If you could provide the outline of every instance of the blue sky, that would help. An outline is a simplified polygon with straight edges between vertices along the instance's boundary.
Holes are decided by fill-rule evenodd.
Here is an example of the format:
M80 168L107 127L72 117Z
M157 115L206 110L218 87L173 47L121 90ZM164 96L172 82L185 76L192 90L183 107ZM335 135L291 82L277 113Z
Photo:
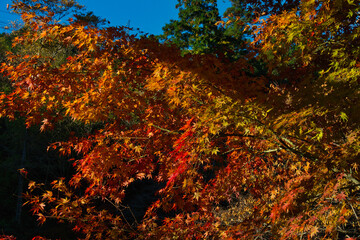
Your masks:
M78 0L78 2L86 7L88 11L92 11L96 15L105 18L110 21L110 25L115 26L123 25L127 26L130 21L130 27L137 28L146 33L155 34L160 34L162 31L162 27L172 19L177 19L178 10L175 7L177 0L100 0ZM0 28L7 24L11 20L15 20L17 15L10 14L6 9L6 5L11 3L11 0L0 0ZM223 0L218 1L220 11L224 11L229 4L229 1Z
M12 14L10 14L8 10L6 8L7 4L11 1L5 0L0 0L0 26L1 28L7 25L8 25L9 21L11 20L15 20L16 18L17 17ZM1 33L1 29L0 31Z
M78 2L83 5L89 10L94 12L94 14L105 18L110 21L111 25L127 25L130 20L130 27L137 28L144 32L154 34L160 34L163 25L173 19L177 19L177 10L175 7L177 0L106 0L102 0L100 5L98 0L79 0Z

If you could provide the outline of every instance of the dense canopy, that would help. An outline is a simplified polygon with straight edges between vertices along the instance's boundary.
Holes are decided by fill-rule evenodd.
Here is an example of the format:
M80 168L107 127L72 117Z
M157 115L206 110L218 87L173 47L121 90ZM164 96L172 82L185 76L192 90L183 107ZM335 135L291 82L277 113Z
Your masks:
M38 126L40 131L53 131L65 121L70 121L90 128L86 133L73 132L67 140L50 143L49 149L56 149L71 160L76 172L69 178L62 178L52 182L52 189L31 181L26 194L27 202L41 223L50 218L71 223L80 236L87 239L355 239L360 236L359 205L360 178L359 167L360 140L359 61L359 2L339 0L259 1L231 1L233 5L225 19L219 18L215 1L179 1L183 18L164 27L166 41L151 37L131 35L125 27L99 27L86 21L70 21L67 25L55 21L53 9L43 6L43 1L38 1L37 11L22 13L27 28L13 40L14 51L9 52L0 72L11 81L12 90L0 94L0 116L9 119L24 118L27 127ZM131 214L129 191L134 185L149 182L156 188L141 220ZM17 1L17 9L31 8L26 1Z

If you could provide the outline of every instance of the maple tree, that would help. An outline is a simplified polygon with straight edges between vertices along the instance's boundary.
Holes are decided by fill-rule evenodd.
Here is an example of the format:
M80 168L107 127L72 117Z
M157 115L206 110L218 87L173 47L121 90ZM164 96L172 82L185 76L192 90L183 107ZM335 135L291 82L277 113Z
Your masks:
M49 9L43 7L44 15L22 13L29 29L24 35L16 38L13 44L18 46L41 43L42 48L56 44L77 49L66 57L58 59L44 51L28 54L23 52L9 53L1 71L12 80L13 92L0 94L0 116L12 119L24 116L27 127L39 124L41 131L51 130L57 122L67 119L85 124L97 124L96 128L84 136L73 136L66 141L52 143L49 148L57 149L61 154L71 156L76 173L69 179L60 179L52 182L52 189L44 189L40 183L31 182L27 196L33 212L42 223L49 217L74 224L74 230L83 233L86 239L166 239L170 238L191 239L217 238L224 239L321 239L354 238L359 236L359 197L360 177L358 169L360 148L359 113L358 16L359 4L351 1L255 1L249 3L256 10L261 10L250 26L255 36L247 54L233 62L225 62L211 54L183 54L180 49L149 39L128 35L126 29L119 27L100 28L76 21L64 26L54 22ZM149 206L141 222L134 221L123 213L128 208L123 203L130 185L148 178L162 184L157 199ZM268 73L257 77L250 74L253 70L250 59L261 59L267 63Z
M0 220L0 227L4 233L11 233L20 239L29 239L37 233L52 238L65 238L72 235L70 228L66 228L66 224L58 224L54 221L48 221L45 225L37 226L36 219L32 217L30 212L28 212L28 207L22 208L23 199L21 198L22 192L26 190L27 180L21 175L25 175L19 169L26 169L31 173L27 175L29 179L35 180L46 184L52 181L54 177L65 176L71 176L71 163L64 160L53 151L46 151L47 143L67 139L71 131L76 131L77 135L81 136L82 132L87 132L91 130L91 126L86 126L66 120L58 123L56 131L51 131L44 133L40 133L37 126L30 128L25 131L24 123L24 119L20 118L15 121L10 122L5 118L0 118L0 153L1 159L0 164L1 180L2 184L0 192L1 198L1 209L3 216ZM11 51L19 53L23 55L30 55L39 53L55 57L57 62L61 62L70 54L74 54L74 49L54 44L45 46L40 42L30 45L12 46L12 42L15 37L18 37L28 30L26 26L7 34L1 34L0 39L0 48L1 62L6 61L6 51ZM0 92L8 93L12 91L11 82L1 73ZM89 24L103 24L100 18L92 18L93 14L88 14L80 17ZM75 21L79 21L79 15L74 16ZM39 7L33 11L41 11ZM81 12L86 12L83 8ZM45 0L43 4L47 4Z
M83 14L84 7L73 0L35 0L37 1L29 0L12 0L12 11L18 14L23 14L23 13L27 14L31 13L40 16L47 16L51 10L52 19L59 22L60 21L67 16L74 14ZM43 11L45 6L48 11Z

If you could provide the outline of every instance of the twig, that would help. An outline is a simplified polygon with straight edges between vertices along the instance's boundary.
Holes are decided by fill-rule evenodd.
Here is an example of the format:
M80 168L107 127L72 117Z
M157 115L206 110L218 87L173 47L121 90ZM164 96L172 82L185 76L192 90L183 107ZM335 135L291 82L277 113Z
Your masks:
M150 125L152 126L166 132L173 134L181 134L181 132L172 131L158 126L153 124Z
M114 207L119 211L127 225L129 226L132 231L136 232L136 231L127 220L121 209L110 200L109 199L105 197L106 202L107 201ZM130 208L125 206L123 206L121 207L128 208L134 218L136 223L137 223L137 221Z

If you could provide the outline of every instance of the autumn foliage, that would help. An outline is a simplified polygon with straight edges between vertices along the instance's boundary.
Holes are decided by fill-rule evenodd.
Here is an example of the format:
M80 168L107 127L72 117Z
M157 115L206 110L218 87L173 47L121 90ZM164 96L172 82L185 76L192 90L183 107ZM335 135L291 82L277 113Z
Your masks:
M29 29L14 41L15 46L42 45L38 53L8 53L7 61L0 70L12 81L13 91L9 94L0 94L0 116L11 119L25 117L27 126L39 125L41 131L50 130L65 119L93 126L93 131L86 136L74 134L68 141L52 143L48 148L56 149L71 160L76 171L71 179L60 179L52 183L52 189L42 189L42 184L31 182L27 192L28 203L41 222L53 218L71 223L86 239L315 239L355 238L360 236L359 204L360 174L358 169L360 148L359 63L358 17L359 3L350 1L304 1L295 1L291 6L272 3L278 7L261 6L262 1L248 1L265 12L251 23L253 42L248 44L248 54L236 61L229 61L216 55L206 54L182 54L176 47L163 44L148 38L138 38L121 27L98 28L78 22L62 25L51 20L51 11L41 16L22 14ZM156 194L158 199L151 204L140 222L124 215L126 191L131 184L148 178L162 186ZM53 45L72 49L71 53L61 59L46 54L46 48ZM268 70L262 74L254 74L253 60L265 62Z

